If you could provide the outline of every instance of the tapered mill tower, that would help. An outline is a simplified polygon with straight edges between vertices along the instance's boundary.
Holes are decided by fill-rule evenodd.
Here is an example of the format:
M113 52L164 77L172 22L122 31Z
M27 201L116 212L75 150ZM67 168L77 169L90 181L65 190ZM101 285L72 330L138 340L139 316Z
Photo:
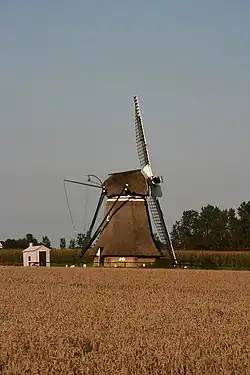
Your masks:
M103 224L104 227L94 248L94 253L99 255L103 265L129 263L154 263L161 255L155 244L150 221L147 199L149 192L147 181L140 170L127 171L111 174L104 183L106 194L106 205L105 214L106 218Z

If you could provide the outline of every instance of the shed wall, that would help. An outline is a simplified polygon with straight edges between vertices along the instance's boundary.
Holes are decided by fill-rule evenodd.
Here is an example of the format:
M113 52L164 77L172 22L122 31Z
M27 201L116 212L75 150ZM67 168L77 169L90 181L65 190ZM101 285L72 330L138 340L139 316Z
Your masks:
M35 266L33 265L39 266L39 251L45 251L46 253L46 266L49 267L50 267L50 249L48 249L45 247L41 247L33 251L32 249L31 251L25 250L23 253L23 266L27 267L30 266ZM30 261L29 259L30 256Z

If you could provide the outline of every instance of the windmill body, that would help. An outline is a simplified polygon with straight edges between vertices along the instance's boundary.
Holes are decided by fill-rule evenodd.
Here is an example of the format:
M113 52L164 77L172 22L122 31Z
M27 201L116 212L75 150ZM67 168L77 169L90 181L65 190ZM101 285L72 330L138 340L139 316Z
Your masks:
M113 265L120 266L125 264L134 265L149 263L154 263L161 255L155 244L148 210L147 199L149 192L147 181L139 169L130 171L120 172L111 174L104 183L106 191L106 218L104 224L105 228L102 230L99 238L93 249L94 255L98 252L102 259L102 265ZM119 194L123 191L124 186L127 186L123 193Z
M101 193L93 219L86 237L87 239L84 247L82 250L82 256L88 251L94 255L97 261L98 265L135 265L149 263L154 263L156 259L161 257L170 260L174 266L178 265L171 240L160 204L160 199L163 195L161 185L163 181L162 177L154 176L149 156L139 103L139 99L136 95L134 98L135 114L135 129L137 150L141 169L113 173L100 185L85 183L79 184L90 186L101 189ZM106 204L104 217L93 235L92 233L95 223L102 204L106 199ZM159 241L156 241L153 234L151 218L154 223ZM78 183L70 180L64 180L69 182Z

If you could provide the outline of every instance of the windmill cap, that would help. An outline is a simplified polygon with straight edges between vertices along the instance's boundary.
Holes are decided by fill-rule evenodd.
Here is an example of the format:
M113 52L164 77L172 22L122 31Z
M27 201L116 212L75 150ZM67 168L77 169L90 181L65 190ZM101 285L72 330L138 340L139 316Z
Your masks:
M107 192L107 196L110 197L120 195L124 188L129 189L130 193L136 195L147 196L149 192L148 191L148 186L147 182L145 178L141 172L141 170L131 170L129 171L117 172L110 174L108 178L105 180L104 184Z

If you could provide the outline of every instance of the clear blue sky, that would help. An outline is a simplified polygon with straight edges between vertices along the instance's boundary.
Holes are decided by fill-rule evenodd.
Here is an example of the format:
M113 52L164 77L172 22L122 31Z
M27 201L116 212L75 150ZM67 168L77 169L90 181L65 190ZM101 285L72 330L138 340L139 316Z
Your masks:
M250 158L250 21L250 2L246 0L176 0L100 1L2 0L0 5L0 238L24 236L28 231L39 237L47 234L56 246L60 237L73 235L65 201L62 180L66 178L84 180L87 173L94 173L103 178L111 171L138 168L133 121L133 95L139 94L154 171L164 176L164 197L162 202L168 226L178 219L184 209L199 209L208 203L225 207L236 207L244 200L249 200L250 184L249 164ZM87 192L83 189L72 186L68 189L78 231L84 230L97 199L95 192L88 191L88 215L84 214Z

